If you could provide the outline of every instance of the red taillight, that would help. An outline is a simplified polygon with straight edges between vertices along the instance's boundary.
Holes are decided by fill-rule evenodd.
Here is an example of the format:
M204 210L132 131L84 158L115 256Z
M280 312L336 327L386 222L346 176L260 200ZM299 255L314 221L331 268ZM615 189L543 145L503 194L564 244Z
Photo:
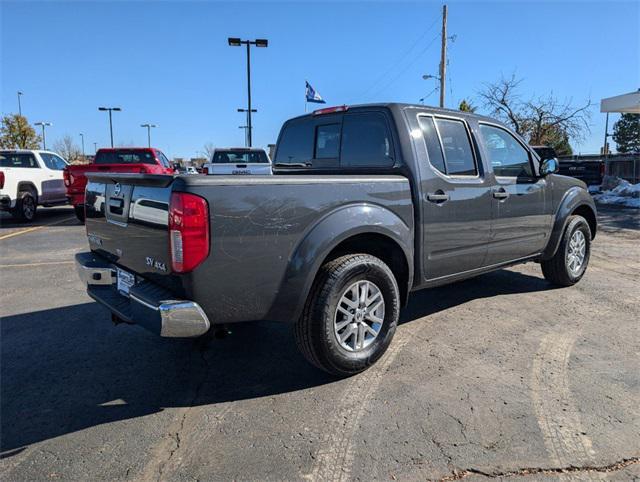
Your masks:
M169 211L169 229L172 270L179 273L185 273L191 271L207 258L209 251L209 215L207 201L203 198L189 193L175 192L171 196Z
M202 174L206 175L210 174L209 173L208 167L203 167L202 170Z
M332 107L320 109L313 111L313 115L319 115L332 113L343 112L348 110L348 106L347 105L344 105L340 106Z
M5 180L5 173L0 171L0 189L2 189L4 188Z
M71 184L70 174L67 169L64 169L63 172L63 178L65 186L70 186Z

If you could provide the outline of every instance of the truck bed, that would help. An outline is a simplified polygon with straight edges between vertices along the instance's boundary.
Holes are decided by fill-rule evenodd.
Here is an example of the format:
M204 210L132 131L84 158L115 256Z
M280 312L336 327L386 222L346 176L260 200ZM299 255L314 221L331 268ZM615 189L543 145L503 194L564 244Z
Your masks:
M315 235L314 229L330 213L343 210L345 224L353 221L354 227L367 225L367 214L383 209L410 234L407 244L412 245L414 216L409 181L404 176L388 175L332 175L226 176L176 176L88 173L87 198L87 232L92 251L144 280L153 282L182 298L197 301L214 324L263 319L280 319L283 306L297 302L279 291L287 277L295 278L296 263L290 262L295 256L311 264L316 252L304 252L305 239ZM172 273L170 269L168 222L168 207L172 192L186 192L203 197L208 201L210 226L210 252L205 261L191 272L184 274ZM331 232L331 226L323 226L323 232ZM117 182L119 194L113 193Z

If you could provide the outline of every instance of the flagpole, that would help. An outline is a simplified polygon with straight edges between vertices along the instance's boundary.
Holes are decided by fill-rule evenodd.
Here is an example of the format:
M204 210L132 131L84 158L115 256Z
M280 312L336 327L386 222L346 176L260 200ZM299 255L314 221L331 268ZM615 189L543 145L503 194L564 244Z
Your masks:
M306 88L308 81L305 81L305 93L304 97L305 99L304 108L304 112L307 113L307 86Z

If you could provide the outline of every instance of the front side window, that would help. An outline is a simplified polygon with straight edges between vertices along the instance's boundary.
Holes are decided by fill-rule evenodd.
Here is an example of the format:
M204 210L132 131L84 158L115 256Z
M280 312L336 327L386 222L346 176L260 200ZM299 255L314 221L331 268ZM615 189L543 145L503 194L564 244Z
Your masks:
M456 120L436 118L435 122L441 139L446 167L446 174L453 176L474 176L478 174L469 137L464 122Z
M36 160L34 155L30 153L0 153L0 167L11 168L40 168Z
M391 137L388 130L384 115L380 113L371 112L367 113L349 114L344 116L342 132L341 167L387 167L392 166L394 161L391 155Z
M278 142L274 163L279 164L306 164L310 162L313 156L314 134L313 123L311 119L307 118L291 120L285 124Z
M316 127L315 159L337 159L339 155L341 124L329 124L327 125L320 125Z
M510 133L503 129L488 125L480 124L480 133L488 154L488 159L492 166L495 175L499 177L533 177L533 170L531 165L529 153Z
M40 155L44 162L47 167L51 170L63 170L67 165L65 161L60 157L56 155L47 153L41 153Z

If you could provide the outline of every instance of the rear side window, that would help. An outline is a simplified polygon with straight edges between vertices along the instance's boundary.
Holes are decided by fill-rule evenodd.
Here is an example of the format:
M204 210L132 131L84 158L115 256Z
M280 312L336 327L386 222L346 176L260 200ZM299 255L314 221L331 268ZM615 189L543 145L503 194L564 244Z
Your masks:
M150 151L119 150L117 151L99 151L96 156L94 163L97 164L157 164L153 155Z
M446 174L446 169L443 154L433 118L429 117L420 117L419 121L428 153L429 161L433 167L442 173Z
M528 151L507 131L496 127L480 124L480 133L484 144L488 153L488 157L493 169L495 175L501 177L533 177L533 171Z
M291 120L284 125L282 134L279 140L274 162L281 164L304 164L309 163L313 156L314 140L314 135L313 120L309 118Z
M470 141L465 125L462 121L446 119L436 118L435 122L440 135L443 149L447 174L455 176L472 176L477 175L477 171Z
M327 125L320 125L316 127L315 155L314 156L315 159L337 159L339 156L341 124L329 124Z
M343 120L341 157L340 166L345 167L389 167L393 165L394 161L391 155L391 138L384 115L376 112L371 112L345 115Z
M15 168L40 168L36 160L34 155L30 153L2 153L0 156L0 167Z
M172 167L171 166L171 164L167 157L160 151L156 151L157 155L158 158L163 167L168 168Z

